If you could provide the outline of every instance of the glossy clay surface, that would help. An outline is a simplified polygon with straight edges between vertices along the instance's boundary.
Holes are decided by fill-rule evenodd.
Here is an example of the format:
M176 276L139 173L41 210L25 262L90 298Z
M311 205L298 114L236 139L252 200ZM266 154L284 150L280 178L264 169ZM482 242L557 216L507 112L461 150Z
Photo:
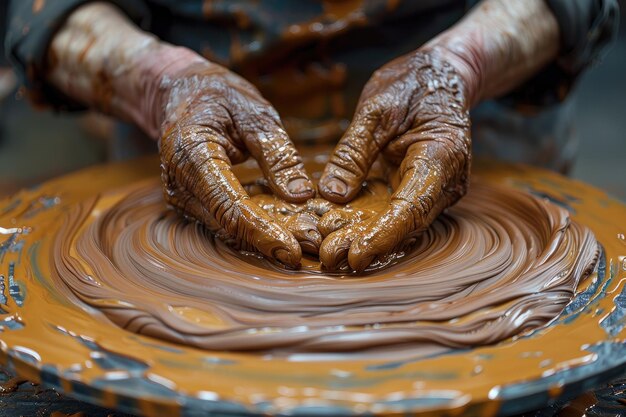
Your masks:
M474 184L468 196L451 209L397 258L373 267L366 275L327 274L315 260L308 260L300 271L292 271L254 255L232 250L195 223L190 223L166 208L158 180L117 190L98 199L90 199L69 211L56 238L52 270L55 286L69 299L99 309L116 324L130 331L212 350L266 351L276 354L314 352L344 353L346 359L384 349L387 356L396 350L410 350L412 355L431 353L446 348L469 348L499 341L544 324L556 316L570 300L579 281L593 269L599 248L590 230L570 221L567 211L551 203L520 192L492 185ZM390 193L382 181L371 178L362 196L347 209L365 211L384 207ZM266 193L253 196L260 205L286 218L307 212L306 207L286 204ZM261 173L250 170L241 174L243 184L256 180Z
M625 207L591 188L545 172L521 167L483 166L475 170L473 190L416 243L417 249L383 269L372 270L363 277L325 276L311 260L298 272L291 272L249 255L239 255L209 237L203 230L166 212L161 202L154 159L125 165L90 169L22 193L0 204L0 266L5 281L2 350L21 374L96 403L154 415L166 409L173 415L208 409L260 412L414 413L440 415L433 410L477 410L482 414L507 413L515 402L540 392L546 398L563 393L581 374L587 378L621 366L622 311L619 303L623 272ZM561 311L597 254L594 234L603 246L597 271L579 285L577 296L549 326L529 333L529 329L546 323ZM529 191L572 209L574 220L592 230L569 222L566 209L528 195ZM215 350L199 349L152 338L147 335ZM470 346L501 341L498 345L474 348ZM525 400L521 406L532 407L535 403ZM210 273L214 286L205 285ZM524 337L509 339L522 331Z

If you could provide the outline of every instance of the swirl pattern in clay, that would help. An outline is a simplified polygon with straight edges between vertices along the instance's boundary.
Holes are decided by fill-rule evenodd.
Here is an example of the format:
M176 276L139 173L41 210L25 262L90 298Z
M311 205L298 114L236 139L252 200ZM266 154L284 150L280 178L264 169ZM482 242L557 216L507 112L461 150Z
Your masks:
M579 283L592 269L599 249L591 230L571 221L567 211L551 203L516 190L474 182L467 197L440 216L430 228L417 238L413 248L384 267L359 276L323 273L313 262L298 271L287 270L255 255L238 252L225 245L203 227L183 219L165 207L159 183L149 181L78 205L67 216L56 243L52 260L53 278L74 302L94 308L116 324L129 331L204 349L285 353L372 352L407 349L416 354L452 348L459 349L497 343L543 325L553 319L571 299Z

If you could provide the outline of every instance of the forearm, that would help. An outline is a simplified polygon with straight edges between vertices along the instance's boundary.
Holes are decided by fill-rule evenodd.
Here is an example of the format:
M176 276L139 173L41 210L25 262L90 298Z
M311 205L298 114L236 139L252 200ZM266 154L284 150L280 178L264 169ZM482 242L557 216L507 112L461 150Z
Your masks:
M115 7L106 3L91 3L76 10L52 40L48 54L48 81L70 98L127 121L134 122L152 137L157 138L160 126L161 114L160 95L161 83L166 74L203 58L189 50L161 42L152 35L140 30Z
M559 27L552 13L543 0L512 1L508 0L483 0L472 12L457 24L428 43L426 47L440 51L444 58L453 65L463 80L470 107L482 100L498 96L511 90L556 58L559 46Z

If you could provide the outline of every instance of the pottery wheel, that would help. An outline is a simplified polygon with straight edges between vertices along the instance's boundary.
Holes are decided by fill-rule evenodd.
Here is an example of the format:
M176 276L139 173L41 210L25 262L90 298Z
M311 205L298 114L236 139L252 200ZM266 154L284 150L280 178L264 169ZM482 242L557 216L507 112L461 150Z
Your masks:
M95 167L47 183L0 202L1 359L22 376L82 400L128 412L156 415L254 414L331 414L335 415L408 413L440 415L442 411L508 415L540 407L552 399L582 392L623 371L626 362L623 323L626 317L624 286L626 270L625 206L588 186L545 171L519 166L479 163L473 173L472 190L462 202L447 211L428 231L414 240L401 255L373 267L362 276L324 273L310 256L295 273L253 254L234 251L199 226L181 219L165 207L160 196L156 159L148 159L125 164ZM278 207L281 214L303 214L299 208ZM309 173L323 162L320 157L309 159ZM362 199L349 210L362 210L370 203ZM368 185L371 195L378 196L373 179Z

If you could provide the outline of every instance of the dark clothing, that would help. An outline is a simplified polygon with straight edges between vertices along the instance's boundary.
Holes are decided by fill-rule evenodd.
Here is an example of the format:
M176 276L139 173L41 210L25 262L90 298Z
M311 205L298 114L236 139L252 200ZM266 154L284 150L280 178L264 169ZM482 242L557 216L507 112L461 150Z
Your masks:
M451 0L130 0L108 0L118 6L143 28L174 44L186 46L238 72L258 87L266 98L276 107L293 139L297 141L336 140L348 124L362 88L372 72L392 59L415 49L459 20L476 1ZM543 72L504 99L516 104L549 105L562 100L578 74L593 61L616 32L618 10L616 0L546 0L561 25L563 55ZM6 48L10 58L21 74L26 85L46 102L60 108L72 107L72 103L44 82L46 50L52 36L72 10L92 0L12 0L10 9Z
M335 140L347 125L363 86L373 71L394 58L415 49L458 20L466 11L465 0L430 0L389 2L385 0L343 1L300 0L296 1L272 0L186 0L154 0L138 1L118 0L113 2L139 24L170 43L189 47L213 61L224 65L239 73L258 87L264 96L277 108L288 130L300 140ZM57 105L68 104L41 81L45 72L45 52L50 39L71 11L89 0L48 0L36 11L37 0L17 0L11 4L10 27L7 40L12 60L26 77L29 86L42 93L47 101Z
M601 53L617 37L619 21L619 9L617 0L546 0L547 4L552 11L559 25L561 40L561 52L557 60L504 99L506 101L528 106L549 106L564 100L581 72L587 68L600 57Z

